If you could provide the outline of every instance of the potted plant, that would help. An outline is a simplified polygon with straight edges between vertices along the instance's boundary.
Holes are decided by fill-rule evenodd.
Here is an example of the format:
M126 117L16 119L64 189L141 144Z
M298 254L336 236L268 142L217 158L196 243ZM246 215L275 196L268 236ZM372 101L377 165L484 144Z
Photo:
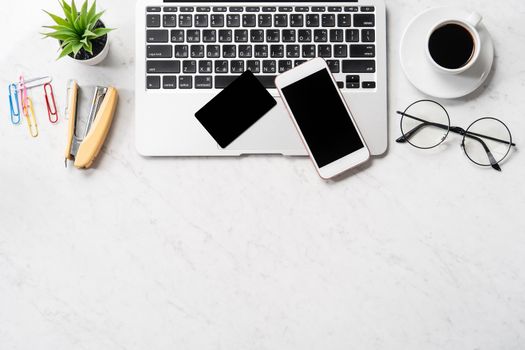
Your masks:
M54 30L47 33L43 33L44 37L49 37L59 40L61 53L59 54L58 59L68 56L79 62L89 65L95 65L103 61L107 55L109 50L108 33L114 29L107 28L101 20L104 11L96 13L96 0L89 7L88 0L85 0L79 11L74 0L69 4L64 0L58 0L64 12L64 17L58 16L49 12L45 11L54 21L55 25L43 27Z

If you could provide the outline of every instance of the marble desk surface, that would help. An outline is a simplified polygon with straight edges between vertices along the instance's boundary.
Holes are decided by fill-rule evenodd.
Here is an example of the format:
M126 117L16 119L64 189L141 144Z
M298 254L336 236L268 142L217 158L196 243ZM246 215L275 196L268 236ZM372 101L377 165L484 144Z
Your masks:
M525 162L518 150L505 165L502 173L476 167L462 155L459 137L452 137L439 151L428 154L393 142L400 132L394 110L424 96L412 87L401 72L397 46L406 23L418 13L438 3L430 0L388 0L390 143L389 154L339 182L329 184L319 179L308 159L258 156L235 159L145 159L134 148L134 1L124 0L99 0L99 7L108 9L105 19L113 28L110 57L99 67L86 67L67 60L56 62L56 42L41 39L40 26L50 23L40 8L59 11L56 0L0 1L2 47L0 53L0 122L0 350L50 349L204 350L209 349L310 349L496 350L525 349ZM82 84L115 84L120 90L121 98L113 129L95 170L64 169L63 156L67 123L52 125L45 121L43 96L34 95L42 136L31 140L25 124L15 128L8 122L7 83L21 72L28 76L52 74L59 107L64 110L66 80L74 77ZM509 123L519 146L525 139L525 3L519 0L443 0L439 5L458 4L480 12L495 41L496 59L493 74L479 91L465 99L445 102L456 124L465 126L481 115L495 115Z

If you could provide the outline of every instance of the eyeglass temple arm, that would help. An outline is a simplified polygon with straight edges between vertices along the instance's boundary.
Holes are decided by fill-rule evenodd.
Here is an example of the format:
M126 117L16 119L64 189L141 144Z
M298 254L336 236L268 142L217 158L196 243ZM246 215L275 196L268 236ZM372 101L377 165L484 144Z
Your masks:
M426 126L433 126L444 129L448 129L452 132L465 136L477 141L481 144L484 149L491 164L492 168L498 171L501 171L501 168L498 164L487 145L482 139L476 136L485 137L492 140L503 143L508 144L515 146L515 144L509 142L494 138L488 136L470 132L467 132L463 129L459 127L452 127L448 128L446 125L438 123L429 122L417 117L409 115L403 112L396 112L399 114L421 122L423 124L418 125L408 132L403 136L396 140L396 142L401 143L405 142L417 132L421 129Z

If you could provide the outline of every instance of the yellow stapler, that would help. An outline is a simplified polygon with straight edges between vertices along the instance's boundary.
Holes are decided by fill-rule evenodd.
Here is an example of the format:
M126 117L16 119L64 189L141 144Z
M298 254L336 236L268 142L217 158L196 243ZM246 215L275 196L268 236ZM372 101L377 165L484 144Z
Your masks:
M76 81L72 80L68 83L67 106L66 114L69 120L67 145L65 155L65 162L67 167L67 160L74 161L74 166L80 169L85 169L90 168L102 148L111 126L116 108L118 97L118 93L116 89L112 87L96 87L89 108L89 112L87 120L83 120L79 117L80 89Z

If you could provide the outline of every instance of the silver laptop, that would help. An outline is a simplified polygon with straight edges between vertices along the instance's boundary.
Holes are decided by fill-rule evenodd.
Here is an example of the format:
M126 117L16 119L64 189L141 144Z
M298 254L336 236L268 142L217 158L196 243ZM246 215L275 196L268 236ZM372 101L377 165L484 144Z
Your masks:
M280 154L290 156L301 156L307 153L275 89L274 80L276 76L314 57L322 57L326 60L342 91L373 155L380 155L387 150L386 16L384 0L292 2L288 1L258 2L252 1L211 2L199 1L139 0L136 9L136 146L139 153L146 156L237 156L245 154ZM226 148L222 149L195 118L195 113L245 70L251 70L279 103L274 108Z

